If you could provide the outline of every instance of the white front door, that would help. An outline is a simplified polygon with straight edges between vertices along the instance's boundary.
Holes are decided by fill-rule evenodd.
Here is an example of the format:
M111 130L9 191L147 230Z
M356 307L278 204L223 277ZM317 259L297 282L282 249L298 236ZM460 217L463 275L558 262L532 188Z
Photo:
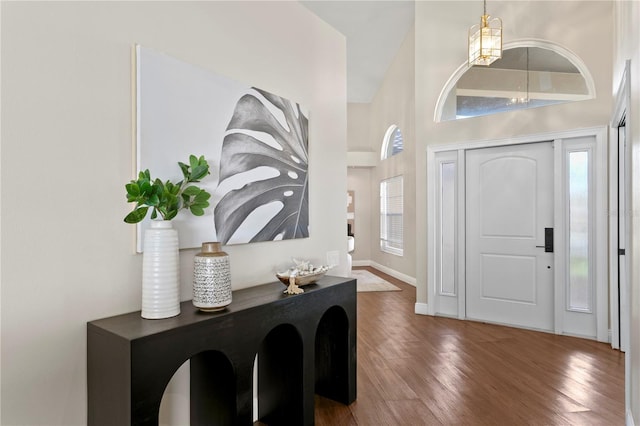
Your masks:
M554 191L553 142L544 142L471 150L466 153L466 318L551 331L554 327L553 253L545 251L545 228L553 228L553 197Z

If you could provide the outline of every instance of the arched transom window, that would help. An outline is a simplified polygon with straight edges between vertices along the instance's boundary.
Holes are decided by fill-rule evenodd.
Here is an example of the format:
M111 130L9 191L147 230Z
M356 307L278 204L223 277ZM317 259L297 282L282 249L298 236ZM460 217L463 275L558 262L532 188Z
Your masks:
M441 92L434 117L435 121L445 121L492 114L513 110L531 108L595 98L595 87L591 76L583 62L575 54L556 44L538 40L517 41L505 46L502 58L487 67L462 65L451 77Z
M387 130L385 134L382 146L381 155L382 160L386 159L403 151L403 137L400 128L395 125L391 125Z

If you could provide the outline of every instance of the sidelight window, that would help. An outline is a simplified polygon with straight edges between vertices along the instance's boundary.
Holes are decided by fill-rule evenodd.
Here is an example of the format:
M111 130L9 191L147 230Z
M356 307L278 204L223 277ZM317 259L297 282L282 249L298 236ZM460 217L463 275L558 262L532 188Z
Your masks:
M578 151L570 151L567 156L568 166L568 220L569 236L568 240L569 258L568 273L569 277L568 296L568 310L587 312L592 312L592 279L590 259L591 244L590 225L590 162L588 149Z

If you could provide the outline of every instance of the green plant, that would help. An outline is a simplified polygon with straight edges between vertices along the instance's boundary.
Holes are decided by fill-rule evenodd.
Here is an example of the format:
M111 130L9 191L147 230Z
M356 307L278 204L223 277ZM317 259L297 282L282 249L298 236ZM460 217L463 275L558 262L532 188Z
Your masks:
M209 199L211 195L206 191L194 185L189 184L198 182L210 173L208 164L203 155L199 157L190 154L189 164L177 162L185 178L176 184L168 180L164 183L159 179L152 180L148 169L139 173L138 179L126 184L127 202L137 203L135 207L123 220L127 223L137 223L143 220L151 207L151 220L160 217L164 220L171 220L183 209L188 209L194 216L204 216L204 209L209 206Z

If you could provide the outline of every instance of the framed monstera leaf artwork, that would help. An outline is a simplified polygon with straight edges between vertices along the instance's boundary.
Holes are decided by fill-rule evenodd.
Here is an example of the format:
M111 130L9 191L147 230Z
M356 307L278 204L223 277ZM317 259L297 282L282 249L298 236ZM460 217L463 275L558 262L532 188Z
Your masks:
M264 90L247 85L148 48L136 45L136 129L137 173L149 169L162 180L175 179L181 175L175 163L191 154L204 155L210 166L211 174L198 185L211 193L210 206L203 216L179 215L172 221L179 232L180 248L199 247L203 241L219 241L225 245L309 237L308 178L308 111L299 104ZM141 252L143 235L150 222L146 218L137 228L137 249Z

